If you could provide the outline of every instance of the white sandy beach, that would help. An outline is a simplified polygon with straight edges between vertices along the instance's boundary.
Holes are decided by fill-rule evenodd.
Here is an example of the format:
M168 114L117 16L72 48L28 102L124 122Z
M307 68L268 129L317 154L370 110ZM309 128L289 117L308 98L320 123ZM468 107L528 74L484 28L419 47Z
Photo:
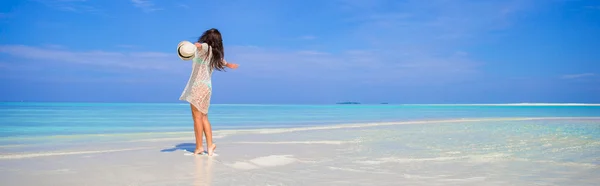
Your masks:
M498 118L431 121L419 121L342 125L324 127L215 131L215 141L218 145L216 157L194 156L185 150L194 150L193 132L90 136L68 138L58 144L34 145L29 144L0 146L0 175L3 185L195 185L536 185L596 185L600 180L600 140L575 133L581 129L559 126L580 126L599 131L600 118ZM558 125L560 130L552 127Z

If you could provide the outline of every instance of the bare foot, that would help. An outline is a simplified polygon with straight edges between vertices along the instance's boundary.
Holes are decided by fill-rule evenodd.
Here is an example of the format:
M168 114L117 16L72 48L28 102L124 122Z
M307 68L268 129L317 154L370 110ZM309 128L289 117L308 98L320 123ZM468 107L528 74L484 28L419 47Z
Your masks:
M216 144L213 143L212 145L208 150L208 155L211 156L213 155L216 148Z
M204 148L202 147L198 148L196 148L194 152L194 154L203 154L204 152Z

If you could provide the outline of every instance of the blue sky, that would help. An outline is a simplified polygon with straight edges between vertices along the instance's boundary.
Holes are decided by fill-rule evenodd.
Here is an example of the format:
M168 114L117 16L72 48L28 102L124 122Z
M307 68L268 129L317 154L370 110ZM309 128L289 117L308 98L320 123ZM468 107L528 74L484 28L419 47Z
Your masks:
M3 0L0 5L0 101L80 101L103 102L177 102L190 74L191 63L177 59L175 51L177 43L182 40L195 40L204 30L214 27L220 29L224 38L226 60L241 64L239 69L214 73L213 78L213 103L296 103L314 104L356 101L367 103L503 103L526 102L600 102L600 1L588 0L340 0L264 1L260 0L178 1L156 0Z

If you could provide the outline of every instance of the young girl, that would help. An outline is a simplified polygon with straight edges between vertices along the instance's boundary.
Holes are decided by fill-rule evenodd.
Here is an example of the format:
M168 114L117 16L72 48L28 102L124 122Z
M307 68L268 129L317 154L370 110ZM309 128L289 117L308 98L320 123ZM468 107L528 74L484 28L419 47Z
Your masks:
M214 69L221 71L227 67L235 69L239 66L236 64L225 62L221 33L215 28L205 31L195 44L197 48L196 54L193 59L192 72L188 82L179 100L181 100L189 102L191 107L196 141L196 148L194 154L204 154L202 139L203 132L206 136L206 140L208 148L208 155L212 156L217 146L212 141L212 134L211 125L208 119L208 112L212 90L211 76Z

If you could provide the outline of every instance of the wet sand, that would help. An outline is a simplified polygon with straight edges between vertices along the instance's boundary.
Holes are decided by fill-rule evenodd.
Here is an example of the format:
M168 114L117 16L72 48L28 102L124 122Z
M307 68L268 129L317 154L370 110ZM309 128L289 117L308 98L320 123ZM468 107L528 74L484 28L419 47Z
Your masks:
M0 146L0 178L5 185L267 185L590 185L600 183L600 118L510 118L496 119L482 119L398 122L342 125L322 127L252 130L239 130L215 131L215 142L218 146L215 157L191 155L195 147L193 132L175 133L156 133L144 135L85 136L73 138L49 144L16 144Z

